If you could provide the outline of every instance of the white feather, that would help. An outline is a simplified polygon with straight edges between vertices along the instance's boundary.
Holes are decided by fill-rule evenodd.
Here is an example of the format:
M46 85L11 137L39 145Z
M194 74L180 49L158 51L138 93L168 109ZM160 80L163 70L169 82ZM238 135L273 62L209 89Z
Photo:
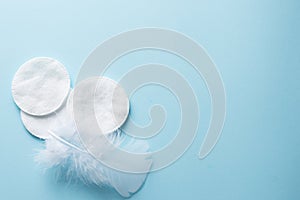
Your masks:
M129 197L140 189L144 182L147 176L147 173L143 174L134 174L122 172L112 169L104 165L87 152L82 145L74 124L71 120L61 119L57 122L63 125L56 130L50 130L51 137L46 140L46 146L44 150L41 150L35 158L36 162L46 167L46 169L54 168L56 171L58 176L69 182L80 181L88 185L96 185L100 187L105 186L112 186L118 193L124 197ZM114 145L121 146L128 151L133 152L142 153L147 151L149 147L147 141L133 140L126 144L125 143L125 137L118 129L117 131L109 135L109 139ZM151 166L150 166L145 170L149 170Z

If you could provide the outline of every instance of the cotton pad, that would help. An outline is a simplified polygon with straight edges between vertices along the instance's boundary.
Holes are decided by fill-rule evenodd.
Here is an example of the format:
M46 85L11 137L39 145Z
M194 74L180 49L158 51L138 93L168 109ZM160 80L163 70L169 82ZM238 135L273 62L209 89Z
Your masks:
M111 79L104 77L94 77L83 80L75 87L73 94L73 99L70 98L69 102L75 111L76 109L80 113L74 117L76 117L76 122L87 121L94 121L87 118L92 117L97 119L98 126L101 130L102 134L107 134L111 133L119 128L126 120L128 116L129 110L129 101L127 95L125 91L118 83ZM86 127L82 130L87 130L90 128L89 123L85 123Z
M61 127L65 122L65 121L69 119L70 115L70 114L66 108L66 103L64 103L61 108L60 108L56 111L55 112L48 115L42 116L36 116L30 115L26 113L21 110L21 119L26 129L34 136L41 139L48 139L50 135L49 130L54 130L58 127Z
M51 58L43 57L38 57L30 60L24 63L19 69L16 73L13 79L12 86L12 94L15 102L22 111L28 114L36 116L41 116L46 115L52 113L61 107L69 92L70 88L70 79L68 73L62 64L56 60Z

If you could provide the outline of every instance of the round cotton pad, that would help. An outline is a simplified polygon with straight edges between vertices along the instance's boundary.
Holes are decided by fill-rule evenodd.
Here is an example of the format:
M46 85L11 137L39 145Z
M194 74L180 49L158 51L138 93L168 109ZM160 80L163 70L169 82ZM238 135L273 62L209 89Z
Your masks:
M66 108L66 103L64 103L61 108L58 109L58 110L51 114L44 116L36 116L30 115L26 113L21 110L21 119L26 129L34 136L41 139L45 139L49 138L50 135L48 131L50 130L54 130L56 127L60 127L69 116L69 114Z
M62 64L56 60L50 58L42 57L38 57L30 60L23 64L16 73L13 80L12 85L12 94L15 102L19 107L23 111L31 115L40 116L46 115L51 113L60 108L64 101L67 96L70 89L70 79L68 73Z
M126 120L128 116L129 110L129 101L126 93L124 89L115 81L105 77L93 77L84 80L79 83L75 88L73 92L74 93L69 96L73 95L73 99L70 98L69 104L73 104L73 110L79 111L75 121L80 123L82 121L94 121L87 119L88 116L96 118L98 126L101 130L102 134L107 134L111 133L119 128ZM87 130L91 127L86 127L86 131ZM89 126L89 122L85 125ZM94 113L94 117L93 114L88 113Z

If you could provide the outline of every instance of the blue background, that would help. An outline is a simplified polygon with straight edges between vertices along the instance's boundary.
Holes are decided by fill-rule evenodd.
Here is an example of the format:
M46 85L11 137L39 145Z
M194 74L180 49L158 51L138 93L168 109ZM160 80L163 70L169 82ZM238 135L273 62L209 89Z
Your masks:
M204 47L217 65L225 84L227 96L227 116L223 133L215 149L205 160L198 160L197 155L208 125L210 114L210 103L208 93L202 80L191 68L174 56L158 52L147 52L137 53L121 60L111 67L107 75L116 79L132 65L141 64L153 61L168 64L181 73L191 84L198 98L201 110L201 116L198 134L193 144L180 160L171 166L160 171L150 174L143 188L131 199L273 199L300 199L300 137L299 118L300 86L299 82L300 70L300 3L296 0L262 0L242 1L238 0L220 1L215 0L199 1L163 1L159 0L143 1L102 1L90 0L78 2L69 0L63 1L53 0L5 1L1 0L0 5L0 134L0 199L42 199L46 200L67 199L122 199L116 193L89 188L79 185L67 185L56 182L52 173L46 173L34 163L33 157L37 149L43 148L43 143L30 136L23 127L19 115L19 109L14 105L11 95L11 82L14 74L20 65L30 58L38 56L47 56L56 58L66 66L74 83L81 64L91 51L103 41L118 33L140 27L159 27L173 29L188 35ZM132 97L132 116L139 124L147 124L149 120L147 113L150 105L159 102L165 105L169 116L166 128L161 134L160 139L153 139L152 143L158 147L169 140L178 126L178 109L173 96L163 89L156 86L144 87Z

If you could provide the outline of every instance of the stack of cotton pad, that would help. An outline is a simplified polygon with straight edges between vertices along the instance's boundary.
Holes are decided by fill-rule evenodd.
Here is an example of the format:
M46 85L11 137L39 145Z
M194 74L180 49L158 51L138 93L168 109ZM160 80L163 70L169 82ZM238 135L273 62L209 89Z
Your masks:
M57 115L60 115L65 112L65 105L70 89L70 78L67 71L63 65L55 59L44 57L38 57L30 60L23 64L15 74L12 84L12 92L14 100L17 105L21 110L21 117L25 127L30 133L39 138L44 139L49 137L48 129L53 126Z
M15 103L21 110L21 118L26 129L33 135L41 139L45 139L45 149L41 150L36 157L36 161L41 164L45 165L46 169L53 168L58 169L58 173L68 181L75 179L83 182L87 184L96 185L100 187L104 185L113 187L118 193L124 197L130 197L133 193L137 192L144 182L148 173L140 174L134 174L126 173L111 169L104 165L91 154L82 143L74 121L84 124L80 127L85 132L90 129L96 134L104 134L110 142L114 144L116 148L122 146L131 153L136 150L143 153L148 150L148 143L143 141L133 141L128 143L124 142L124 138L119 129L125 121L129 112L129 101L126 93L120 85L111 79L103 77L91 77L82 81L76 86L73 91L70 87L70 78L66 70L62 64L54 59L43 57L38 57L30 60L23 64L15 74L12 84L12 92ZM99 129L91 129L91 123L88 123L96 119ZM110 155L110 148L105 149L104 147L98 149L101 153ZM145 160L145 171L149 171L151 165L151 161ZM76 115L76 121L73 114L75 109L80 113Z
M70 92L70 79L68 73L63 65L55 59L43 57L38 57L30 60L23 64L16 73L12 85L12 93L15 102L21 110L21 118L26 129L33 135L41 139L47 139L49 136L49 130L54 129L57 125L57 119L64 118L67 114L72 115L73 109L73 92ZM114 81L105 77L94 77L81 81L77 89L78 93L82 92L84 93L94 86L92 85L101 82L95 93L95 99L86 99L84 95L78 98L76 104L77 108L83 112L87 106L91 101L96 102L95 107L95 115L103 134L108 134L118 129L125 121L129 112L129 102L125 91ZM87 119L78 119L82 121Z

